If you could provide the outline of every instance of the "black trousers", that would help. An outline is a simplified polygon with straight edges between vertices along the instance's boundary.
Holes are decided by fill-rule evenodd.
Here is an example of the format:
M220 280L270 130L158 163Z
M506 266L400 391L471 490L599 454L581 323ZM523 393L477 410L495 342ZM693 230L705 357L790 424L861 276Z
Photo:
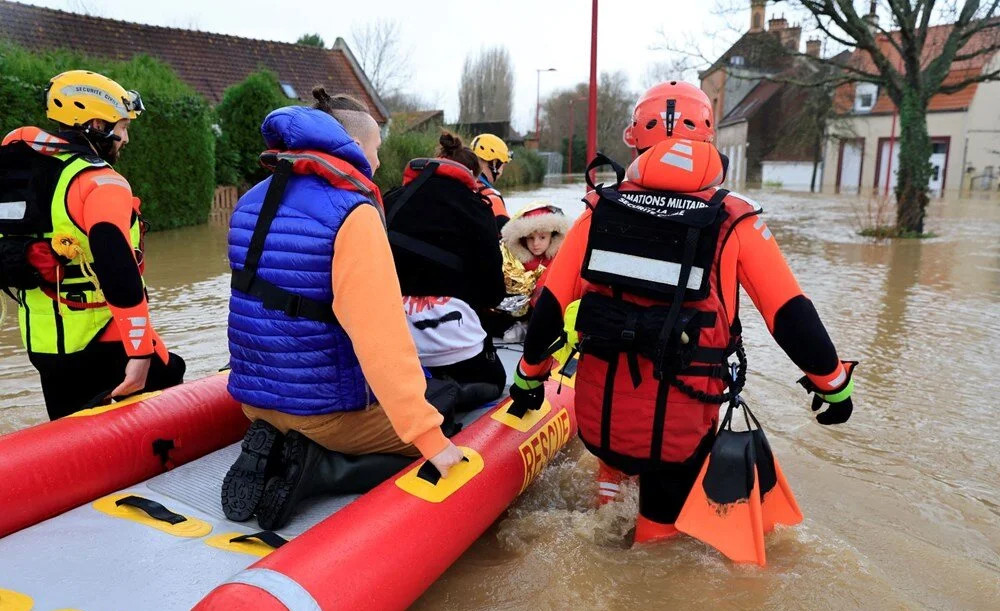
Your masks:
M450 379L465 387L485 384L496 387L496 393L470 392L467 400L463 398L459 400L458 411L464 411L478 407L484 402L500 397L506 385L507 376L502 362L499 357L490 337L486 338L483 351L474 357L451 365L436 367L427 367L432 377L445 380Z
M62 355L29 353L29 359L40 375L43 394L50 421L79 411L99 396L108 393L123 381L125 368L128 357L121 342L102 342L95 339L83 350L75 353ZM153 355L144 392L159 390L182 383L186 365L180 356L170 352L168 363L164 364L159 357Z
M674 524L695 482L702 466L702 461L690 461L690 463L673 463L654 470L641 472L638 477L639 483L639 514L655 523Z

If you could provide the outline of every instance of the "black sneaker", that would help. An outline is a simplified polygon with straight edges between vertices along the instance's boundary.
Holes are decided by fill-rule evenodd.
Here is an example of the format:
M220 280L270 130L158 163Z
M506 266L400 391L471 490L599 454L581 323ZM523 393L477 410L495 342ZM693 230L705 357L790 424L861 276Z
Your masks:
M323 474L316 472L317 463L321 462L326 450L297 431L290 431L282 450L283 470L269 480L258 508L257 514L259 526L265 530L276 530L286 525L290 519L295 508L301 501L317 492L323 486L317 486Z
M221 493L221 502L225 515L229 520L241 522L249 519L257 510L268 480L276 474L281 472L281 454L284 437L275 427L262 420L256 420L250 426L241 444L242 452L224 477Z

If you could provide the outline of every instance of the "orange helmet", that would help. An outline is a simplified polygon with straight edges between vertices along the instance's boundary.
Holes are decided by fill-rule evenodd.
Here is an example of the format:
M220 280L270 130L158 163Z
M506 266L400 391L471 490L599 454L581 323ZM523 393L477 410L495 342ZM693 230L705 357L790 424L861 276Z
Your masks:
M705 93L694 85L681 81L674 80L656 85L643 94L634 108L631 123L624 131L623 138L626 144L637 149L644 150L669 137L676 137L711 143L714 139L714 120L711 102Z

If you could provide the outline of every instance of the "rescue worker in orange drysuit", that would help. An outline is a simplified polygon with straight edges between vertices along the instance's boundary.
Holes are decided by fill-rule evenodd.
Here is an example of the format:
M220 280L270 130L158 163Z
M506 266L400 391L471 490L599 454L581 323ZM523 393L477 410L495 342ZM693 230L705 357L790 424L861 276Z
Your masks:
M746 290L776 341L805 375L800 382L815 395L812 410L831 405L815 417L822 424L840 424L850 418L853 363L841 361L811 301L805 297L753 200L721 188L728 161L715 148L712 110L707 95L692 85L673 80L650 89L638 102L624 139L640 153L626 171L601 155L590 167L612 164L620 176L615 187L595 186L585 199L588 208L571 228L553 264L531 320L511 393L517 410L537 409L545 396L542 385L554 364L550 354L567 340L563 317L577 309L575 325L581 355L576 376L576 410L582 442L602 463L598 474L602 493L611 497L622 474L639 476L639 509L635 542L663 539L677 533L673 524L713 443L720 406L742 387L746 369L738 311L739 286ZM740 360L738 372L727 364L733 354Z

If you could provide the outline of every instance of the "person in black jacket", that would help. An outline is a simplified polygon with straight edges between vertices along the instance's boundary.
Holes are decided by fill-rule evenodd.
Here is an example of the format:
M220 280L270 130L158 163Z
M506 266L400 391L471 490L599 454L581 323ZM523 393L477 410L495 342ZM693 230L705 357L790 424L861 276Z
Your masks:
M406 167L402 186L389 192L385 198L387 227L404 299L404 305L422 364L437 378L454 380L464 386L479 389L469 406L499 397L506 385L506 373L489 336L483 328L481 316L499 304L506 294L495 218L488 203L477 191L474 172L478 170L477 158L458 136L445 132L441 135L436 158L413 159Z

